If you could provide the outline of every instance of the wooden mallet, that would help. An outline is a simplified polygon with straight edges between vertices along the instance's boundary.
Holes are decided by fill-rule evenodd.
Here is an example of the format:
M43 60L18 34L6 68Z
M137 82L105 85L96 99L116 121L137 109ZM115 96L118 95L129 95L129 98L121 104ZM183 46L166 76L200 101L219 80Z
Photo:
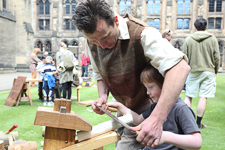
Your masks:
M6 132L3 134L8 134L13 130L19 126L16 124L14 124L12 128L11 126L11 129L10 129Z

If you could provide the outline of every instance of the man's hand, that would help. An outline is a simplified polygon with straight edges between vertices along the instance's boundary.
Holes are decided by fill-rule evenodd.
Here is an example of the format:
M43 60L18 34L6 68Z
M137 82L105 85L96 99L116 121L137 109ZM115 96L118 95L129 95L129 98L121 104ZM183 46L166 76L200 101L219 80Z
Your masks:
M160 137L161 139L162 129L162 123L159 122L157 118L155 118L152 116L151 116L148 118L139 125L136 127L131 127L130 129L134 131L140 131L136 139L139 142L143 145L149 146L153 148L159 145Z
M106 95L102 95L102 96L94 101L93 101L91 105L92 105L92 108L94 111L95 112L98 114L102 114L101 115L105 113L102 111L93 104L96 104L97 102L97 105L102 107L103 109L107 109L106 102L107 104L107 96Z

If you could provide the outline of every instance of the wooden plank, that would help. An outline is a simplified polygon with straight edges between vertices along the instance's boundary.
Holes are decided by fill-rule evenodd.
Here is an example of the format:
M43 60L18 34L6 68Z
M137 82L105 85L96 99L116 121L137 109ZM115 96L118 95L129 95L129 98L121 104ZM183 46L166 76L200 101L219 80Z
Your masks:
M26 82L42 82L42 79L26 79Z
M35 141L30 141L23 143L19 144L15 144L8 147L8 150L37 150L37 142Z
M62 114L58 111L53 111L53 108L43 107L38 107L35 120L34 125L48 126L51 127L68 129L77 130L90 131L92 130L92 126L88 120L76 113L72 111L71 112L71 113Z
M59 99L55 99L54 102L54 109L52 110L56 111L59 111L60 110L61 100Z
M14 104L18 97L21 92L21 91L23 88L24 83L27 77L23 77L19 76L16 80L9 94L9 96L8 96L4 105L6 105L12 107L14 106Z
M46 150L59 150L68 146L76 144L75 143L75 130L71 130L63 129L58 128L46 127L44 143L43 149Z
M94 100L89 100L85 101L78 102L76 103L80 106L90 106L91 104Z
M29 100L30 102L29 97L21 97L20 102L29 102ZM19 101L19 100L18 99L18 101Z
M91 150L96 149L101 147L115 142L120 140L121 139L119 134L115 131L111 131L109 132L108 132L99 136L93 138L76 144L62 149L60 150Z

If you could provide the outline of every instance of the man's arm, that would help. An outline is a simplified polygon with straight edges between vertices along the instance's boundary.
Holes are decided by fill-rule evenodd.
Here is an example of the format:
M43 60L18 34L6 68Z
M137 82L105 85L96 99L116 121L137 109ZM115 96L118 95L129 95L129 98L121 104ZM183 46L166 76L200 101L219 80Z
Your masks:
M108 100L109 91L107 86L104 82L103 80L98 80L97 83L98 90L99 96L100 97L96 100L92 102L92 109L98 114L104 114L104 112L103 112L94 105L96 102L98 106L102 106L103 110L104 109L106 108L107 98Z

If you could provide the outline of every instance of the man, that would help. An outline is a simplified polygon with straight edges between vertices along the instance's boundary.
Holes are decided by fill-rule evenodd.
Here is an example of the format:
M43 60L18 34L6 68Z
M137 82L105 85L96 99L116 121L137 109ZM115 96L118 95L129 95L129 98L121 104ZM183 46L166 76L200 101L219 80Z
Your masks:
M45 58L47 57L49 53L47 52L49 51L45 51L43 55Z
M198 90L199 92L199 99L197 109L197 123L199 128L204 128L207 126L200 123L203 117L206 107L206 101L208 97L214 97L216 88L215 84L216 84L215 78L219 68L219 56L220 58L219 51L218 42L216 38L216 37L209 33L205 32L207 24L206 20L202 18L196 20L194 24L197 31L193 34L186 38L185 41L183 48L183 51L187 56L189 60L188 64L189 64L191 68L191 72L189 74L186 83L186 92L185 103L189 106L191 107L192 98L198 96Z
M168 29L164 30L162 34L162 38L165 38L170 42L172 38L173 34L172 30Z
M97 114L102 114L104 113L93 105L96 103L104 109L108 98L109 90L115 99L139 114L146 110L150 106L147 95L146 89L140 82L140 74L144 67L150 62L165 78L162 94L156 107L149 118L147 118L142 124L132 129L141 131L136 138L130 130L125 129L120 132L121 136L121 140L117 144L116 149L119 150L123 149L136 150L145 147L142 145L147 145L153 147L157 146L162 132L162 125L180 93L190 69L190 68L183 58L187 58L183 53L176 49L165 39L164 40L157 29L151 27L129 15L124 18L120 17L117 13L113 12L108 4L103 0L88 0L80 2L76 7L73 18L75 26L87 37L90 50L90 57L92 64L94 77L97 81L97 85L99 94L99 98L92 103L92 108Z
M84 53L86 52L82 51L82 57L81 55L82 65L82 77L84 77L84 76L88 77L88 63L90 62L89 57Z

